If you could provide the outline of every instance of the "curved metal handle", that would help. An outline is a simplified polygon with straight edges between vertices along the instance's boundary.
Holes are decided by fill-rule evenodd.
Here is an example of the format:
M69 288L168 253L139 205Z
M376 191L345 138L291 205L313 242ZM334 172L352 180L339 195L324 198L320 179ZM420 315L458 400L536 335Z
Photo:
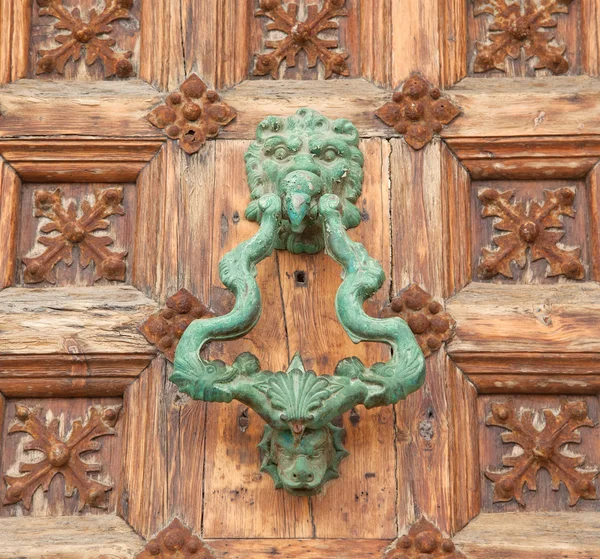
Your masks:
M330 422L359 403L369 408L393 404L419 388L424 383L425 369L424 356L408 325L400 318L371 318L363 311L364 302L382 286L385 276L380 264L369 256L364 246L348 237L345 229L354 223L354 211L349 211L350 200L357 195L356 188L362 181L362 171L349 177L347 171L363 159L357 148L358 134L349 121L330 121L308 109L302 109L289 126L295 134L286 140L281 122L270 117L259 126L259 138L264 141L263 153L272 153L272 146L290 145L285 150L297 152L293 161L280 172L270 162L265 162L266 174L274 179L273 192L264 193L265 181L260 182L261 195L249 205L251 217L260 223L259 232L224 256L219 267L221 281L237 296L233 310L225 316L193 321L183 335L176 350L172 381L193 398L213 402L229 402L235 398L255 410L267 423L260 447L265 453L262 469L274 478L276 486L298 495L312 495L328 480L338 476L337 467L347 453L342 444L342 431ZM311 253L315 247L324 246L327 253L343 267L343 281L338 290L335 303L338 319L353 342L376 341L390 345L394 353L389 361L366 367L356 356L340 360L333 375L320 375L306 370L300 356L296 353L286 372L262 370L258 359L250 353L241 353L230 366L219 360L207 361L200 356L200 350L208 341L240 338L255 326L261 314L261 298L256 279L256 264L271 254L274 248L282 248L282 230L287 237L286 246L296 249L301 246ZM337 171L332 158L321 164L315 155L327 151L326 140L333 146L331 150L347 156ZM314 129L334 131L334 137L316 142ZM256 175L256 146L252 145L247 162ZM303 128L310 138L303 153L299 132ZM278 135L265 139L265 129L276 131ZM344 199L334 193L335 189L346 195ZM348 181L349 186L343 189L341 181Z

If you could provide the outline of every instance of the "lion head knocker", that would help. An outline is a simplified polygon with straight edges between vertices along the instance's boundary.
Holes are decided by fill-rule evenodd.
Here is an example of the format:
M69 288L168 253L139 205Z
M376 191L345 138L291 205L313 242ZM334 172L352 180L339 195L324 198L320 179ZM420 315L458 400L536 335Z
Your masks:
M257 139L248 149L245 158L249 184L253 201L247 206L246 217L250 220L260 222L259 199L267 193L276 193L282 199L282 221L275 245L275 249L285 249L294 253L318 253L326 247L318 207L319 198L325 194L335 194L339 199L343 225L348 229L359 225L361 218L359 211L354 204L362 192L363 172L363 154L358 148L359 135L354 125L346 119L330 120L315 111L301 108L296 114L287 118L269 117L262 121L257 128Z
M363 245L349 239L345 229L359 225L361 215L353 204L361 193L363 156L358 147L359 135L353 124L344 118L332 121L310 109L301 109L289 118L267 117L257 128L257 139L246 153L246 165L253 200L247 208L246 217L260 224L258 232L223 257L219 266L221 281L237 296L233 310L226 315L192 322L183 335L176 351L172 382L194 399L216 402L240 401L257 412L267 424L260 446L263 456L262 469L271 475L277 487L299 496L314 495L329 480L338 477L338 466L347 453L342 444L344 430L331 422L359 403L368 408L394 404L423 385L425 370L424 357L408 325L400 318L371 318L363 311L363 303L383 285L385 276L379 263L368 255ZM353 342L376 341L390 345L393 350L391 360L366 367L356 356L340 360L332 375L320 375L306 370L300 356L296 355L285 372L262 370L258 358L248 353L241 353L230 366L219 360L209 361L200 357L200 350L208 341L233 339L243 336L255 326L261 314L261 297L256 280L256 264L271 254L274 248L313 253L323 249L344 268L343 281L337 293L335 304L338 319Z

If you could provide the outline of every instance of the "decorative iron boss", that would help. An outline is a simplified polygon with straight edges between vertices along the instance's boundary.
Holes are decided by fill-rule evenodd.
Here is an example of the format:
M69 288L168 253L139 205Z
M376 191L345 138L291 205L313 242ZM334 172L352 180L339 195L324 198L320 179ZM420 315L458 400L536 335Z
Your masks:
M234 398L255 410L267 424L259 447L265 453L261 469L271 475L277 488L283 488L293 495L308 496L317 493L328 480L338 477L338 465L348 453L342 445L343 430L332 424L332 420L359 404L369 408L393 404L420 388L424 381L425 358L407 324L400 318L373 319L364 312L362 304L382 286L385 276L379 263L370 257L362 244L350 240L345 229L359 225L361 215L353 204L361 192L363 177L363 156L358 147L359 137L356 127L346 119L330 120L315 111L304 108L288 118L269 116L258 125L256 138L245 157L252 199L245 216L260 223L259 232L224 256L219 265L220 279L237 297L232 311L225 316L193 321L183 335L176 351L172 381L192 398L212 402L231 402ZM298 353L284 373L261 370L259 359L250 353L241 353L230 366L219 360L207 361L200 356L200 350L208 341L235 339L248 333L258 322L262 309L261 296L256 280L256 264L271 254L274 248L313 253L323 249L343 267L343 281L336 295L335 306L338 319L353 342L376 341L388 344L394 350L390 361L367 367L356 357L345 358L338 363L333 375L317 376L314 371L306 371Z

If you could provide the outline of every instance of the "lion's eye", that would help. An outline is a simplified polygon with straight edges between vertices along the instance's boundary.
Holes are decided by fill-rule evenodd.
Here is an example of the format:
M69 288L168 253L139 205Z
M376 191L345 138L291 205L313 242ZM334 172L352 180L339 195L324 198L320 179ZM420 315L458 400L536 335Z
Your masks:
M274 155L275 159L280 160L280 161L285 159L288 155L288 151L285 147L281 146L274 151Z
M328 162L335 160L338 154L337 154L336 150L332 148L329 148L324 151L322 155L322 159Z

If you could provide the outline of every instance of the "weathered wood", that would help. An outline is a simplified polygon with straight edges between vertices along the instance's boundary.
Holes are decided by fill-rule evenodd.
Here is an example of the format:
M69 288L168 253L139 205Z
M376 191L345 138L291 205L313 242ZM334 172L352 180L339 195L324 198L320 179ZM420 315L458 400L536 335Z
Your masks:
M441 87L447 88L452 86L467 75L467 16L468 4L460 0L447 0L440 5L440 39L441 61Z
M147 539L166 525L168 512L167 456L168 442L165 437L167 433L167 412L164 394L166 382L166 359L158 356L142 374L136 383L129 387L124 397L123 422L123 464L119 487L114 489L117 493L117 512L138 533ZM188 478L193 484L196 480L195 473Z
M443 138L469 137L493 137L566 135L575 137L588 135L600 127L600 107L597 102L600 91L600 83L586 76L573 77L525 79L519 78L506 78L499 80L486 80L475 78L467 78L447 92L450 99L462 109L462 114L440 133Z
M122 402L121 398L88 398L68 399L59 396L58 398L21 398L17 400L7 400L5 410L5 419L2 434L3 443L0 467L1 474L18 477L24 474L18 470L21 464L38 462L46 456L39 452L25 452L23 446L33 438L25 433L8 434L9 428L16 422L16 405L25 406L32 410L39 409L43 420L46 425L55 418L60 421L59 437L64 441L68 440L74 421L81 420L85 425L90 406L120 406ZM121 411L114 428L116 434L97 438L99 451L84 454L84 459L89 462L100 465L99 473L89 476L112 489L106 495L104 503L106 508L85 506L82 512L87 515L100 516L114 513L117 501L116 489L121 471L121 464L123 449L123 415ZM25 509L22 501L11 505L3 505L0 509L0 517L22 516L27 518L40 517L57 517L77 514L80 502L78 490L70 497L65 497L65 481L63 475L54 475L46 493L39 486L34 494L30 510ZM0 500L4 502L7 486L3 483L0 489ZM86 486L85 481L81 480L82 486ZM37 483L42 483L43 479L39 479Z
M470 175L449 150L447 146L443 144L441 152L441 159L442 175L441 173L443 207L442 214L444 222L443 230L446 263L445 268L444 296L448 297L456 293L471 281L472 273L471 254L472 238L470 200Z
M166 299L178 290L178 244L179 240L178 223L181 163L185 155L174 142L168 142L152 161L141 173L137 184L138 192L138 221L133 260L133 284L146 294L163 304Z
M36 386L35 379L51 384L52 380L46 372L49 368L57 380L68 378L81 389L88 383L95 384L103 377L109 385L117 377L127 377L132 381L154 356L155 350L137 330L137 326L149 314L156 311L156 304L131 287L123 286L99 286L91 288L10 288L0 292L0 379L5 383L3 389L23 392L27 383ZM22 380L23 388L11 390L9 386L25 375L28 380ZM69 386L68 381L60 386Z
M397 533L394 518L396 491L393 412L391 408L366 410L361 406L342 418L347 435L345 444L351 455L342 462L340 479L330 483L323 493L311 498L316 538L360 537L389 538ZM335 317L334 305L335 295L340 284L340 267L325 254L309 255L295 255L282 251L277 254L287 336L290 354L300 352L307 367L315 370L319 374L332 374L338 360L355 355L368 365L389 359L389 348L382 344L372 343L353 344ZM348 231L351 238L364 244L370 256L382 262L386 278L384 285L365 305L368 313L375 316L388 301L390 281L390 232L388 144L378 139L363 140L360 145L365 157L363 193L358 205L364 220L357 228ZM368 512L374 506L379 514L372 516Z
M137 137L164 139L164 135L147 121L146 116L153 108L162 102L162 96L149 85L137 79L124 81L70 82L68 87L57 81L35 80L22 80L17 83L8 85L0 89L0 106L2 110L2 126L0 126L0 137L6 138L23 136L25 130L28 136L52 136L61 135L138 138Z
M26 557L30 559L97 559L102 556L121 559L132 559L143 547L143 542L127 524L124 520L114 515L104 515L102 516L73 516L49 518L4 518L0 520L0 533L2 533L2 545L0 549L0 559L14 559L18 557Z
M1 0L0 5L0 85L25 77L27 73L31 20L33 0L25 0L18 2L11 0Z
M390 24L392 14L392 3L388 0L359 0L354 8L353 12L360 12L359 20L360 24L357 53L352 52L349 63L351 73L359 75L381 87L392 87L391 75L392 53L391 47L392 31ZM348 33L346 38L350 41L357 38ZM360 69L356 67L360 59Z
M569 506L569 493L564 483L560 483L558 491L552 490L550 474L544 469L540 470L536 477L536 491L525 489L523 493L524 507L514 500L494 503L494 484L482 474L489 471L496 472L508 470L502 464L503 457L514 455L515 444L502 442L501 434L509 432L505 429L484 424L491 412L491 404L513 401L518 414L526 410L532 411L535 415L534 426L539 430L543 429L545 423L543 410L548 409L557 414L567 400L564 396L556 396L523 394L507 396L499 394L481 396L477 402L477 416L481 424L478 430L479 448L479 458L481 509L483 513L491 512L496 513L523 512L531 513L568 512L578 514L585 512L600 512L600 500L591 500L581 499L573 506ZM562 447L554 445L553 450L559 454L586 457L581 469L600 469L600 430L596 427L583 426L577 430L581 437L581 442ZM567 398L569 402L586 402L589 416L595 424L598 419L599 408L597 395L585 396L578 395ZM576 472L568 471L558 474L563 481L569 477L579 480ZM553 440L546 431L546 440Z
M282 491L276 491L268 474L259 472L261 462L258 447L265 424L255 413L241 404L231 404L208 404L207 415L204 516L204 535L208 538L230 537L243 538L270 537L312 537L312 530L308 500L295 498ZM257 231L257 226L242 217L249 198L243 155L249 142L217 142L215 160L215 184L219 186L218 195L214 197L213 216L212 247L210 252L212 276L212 290L211 307L219 314L224 314L230 307L232 300L231 294L222 288L218 275L218 263L224 254ZM263 314L257 326L244 338L226 343L212 342L209 349L211 359L219 358L230 364L240 352L250 351L260 359L262 367L273 370L285 370L289 362L286 334L276 258L272 256L258 266L258 282L263 300Z
M593 1L581 2L581 21L586 23L581 27L582 72L590 76L596 77L600 76L600 60L599 49L600 41L599 37L600 31L600 6L597 1Z
M450 457L452 505L452 533L460 531L474 518L479 514L481 506L481 473L479 467L479 448L478 439L481 417L478 413L477 404L477 390L465 375L454 364L446 355L446 369L448 373L448 397L449 415L452 419L450 427Z
M13 169L2 159L0 159L0 238L2 239L3 249L0 253L0 290L14 284L16 272L18 225L18 219L22 184L20 179Z
M397 445L398 459L397 474L398 484L398 519L400 527L410 526L424 513L441 529L447 531L452 527L450 464L450 450L448 404L446 393L447 375L444 353L438 353L428 359L425 386L396 406ZM442 214L441 145L439 140L434 140L420 151L414 151L402 140L391 140L392 252L393 291L397 292L414 281L436 298L442 296L444 289L443 234L444 224Z
M391 544L391 540L363 539L263 539L210 539L205 542L214 550L217 558L238 559L270 559L274 556L280 556L289 559L297 559L309 557L326 557L330 559L362 559L366 557L381 557L386 549Z
M186 77L185 72L183 46L183 29L190 29L190 26L182 27L182 7L179 2L171 0L141 0L140 35L140 56L139 77L143 80L163 91L174 91ZM195 19L193 28L198 28L201 20ZM205 35L208 31L198 29L200 36ZM214 33L216 29L212 28L210 33Z
M590 245L590 275L592 280L600 281L600 166L596 165L589 174L587 178L588 206L589 215Z
M545 559L586 559L599 557L600 541L600 516L594 513L581 513L577 514L567 513L490 513L482 514L452 539L456 545L469 557L475 559L535 559L543 557Z
M415 71L420 72L427 80L436 85L440 83L440 54L439 43L440 39L439 26L439 10L440 3L436 0L421 0L417 2L398 2L392 1L391 20L393 23L392 44L392 85L394 89Z
M447 302L447 309L457 322L456 334L448 346L449 355L471 379L481 391L492 391L570 393L591 393L598 388L597 367L600 349L597 331L600 287L594 283L547 285L497 285L481 283L472 283Z
M0 153L18 174L22 181L55 183L60 182L101 182L112 183L134 182L142 168L150 161L163 144L162 140L139 140L135 139L101 140L84 138L74 139L61 139L34 138L26 140L14 139L0 139Z
M362 79L346 79L342 80L314 80L301 82L290 80L254 80L245 82L231 90L223 93L223 100L235 109L238 113L237 117L219 133L221 139L254 139L257 124L268 115L277 115L286 116L292 114L298 109L304 107L313 107L329 118L347 118L353 122L362 137L397 135L394 130L388 127L373 114L376 110L390 100L390 93L382 90Z

